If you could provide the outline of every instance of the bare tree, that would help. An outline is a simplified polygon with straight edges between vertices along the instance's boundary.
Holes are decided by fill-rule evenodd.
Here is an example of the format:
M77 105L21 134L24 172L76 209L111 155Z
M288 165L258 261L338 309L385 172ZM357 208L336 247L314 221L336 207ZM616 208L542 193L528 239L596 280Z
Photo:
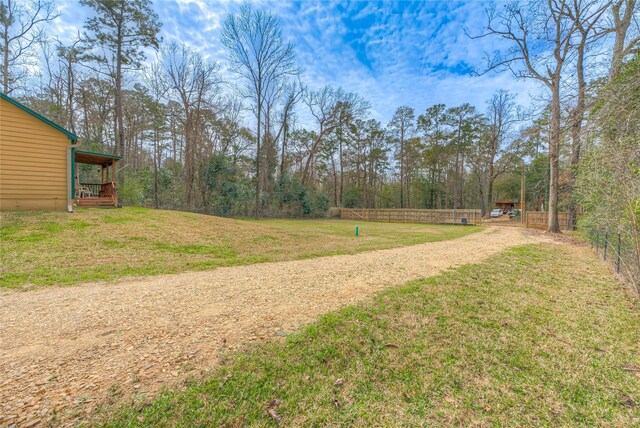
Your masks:
M24 0L20 1L8 0L3 0L0 4L0 38L1 42L0 49L2 56L2 77L3 93L10 94L15 88L15 83L24 79L28 74L28 66L32 64L36 50L37 43L43 39L43 30L40 25L56 18L58 14L55 9L53 1L45 0Z
M94 75L87 75L82 81L78 82L79 104L79 108L82 120L78 127L83 137L83 140L92 143L96 143L101 146L106 148L105 134L108 128L108 120L113 110L113 88L110 82L105 81Z
M159 209L159 172L162 162L162 154L163 150L161 138L163 130L166 126L165 121L166 109L162 102L170 88L164 77L161 63L157 60L145 68L142 74L142 80L148 90L152 103L151 113L153 154L153 174L154 178L153 187L153 193L154 207Z
M223 154L228 155L234 145L240 137L243 130L241 123L241 118L242 104L237 98L228 96L222 102L224 107L220 113L219 119L221 132L218 136L218 144L216 148L217 151Z
M168 88L172 97L178 100L183 110L182 120L185 137L184 160L185 176L186 204L188 209L193 209L194 197L194 185L196 181L196 152L199 138L201 138L201 129L203 125L205 110L216 110L217 98L220 92L222 80L219 75L219 64L206 62L199 54L182 45L173 43L162 49L161 58L161 64Z
M305 92L305 88L299 80L293 79L281 79L277 82L268 82L267 88L263 105L264 110L262 114L264 124L263 128L262 153L263 151L262 161L263 165L261 191L270 194L273 189L274 180L273 179L276 172L277 154L277 146L282 138L282 149L281 153L283 157L286 151L288 129L294 116L294 108L302 98ZM281 158L280 169L280 177L282 177L284 165Z
M72 132L76 133L76 107L78 103L77 89L80 50L79 46L81 42L78 34L67 47L58 41L53 42L41 41L42 49L42 63L41 72L44 87L45 97L49 97L56 107L50 114L57 123L61 123Z
M76 72L79 62L80 49L79 48L80 40L79 36L68 46L59 45L57 50L60 63L60 70L61 78L66 87L66 109L68 117L67 121L67 125L72 132L76 131L75 120L76 79L77 80Z
M282 137L280 167L280 177L282 178L284 174L287 145L287 140L291 124L291 120L293 113L293 109L297 103L301 100L305 92L305 87L301 84L295 81L287 87L284 102L282 109L279 129L275 137L275 141L278 141Z
M487 141L488 155L487 159L488 175L487 198L490 205L493 201L493 193L495 180L500 176L506 173L509 168L513 165L513 161L519 153L517 141L510 145L508 140L509 134L519 119L517 112L517 107L514 101L515 95L505 90L500 90L488 101L487 124Z
M617 0L611 8L613 21L611 28L614 34L614 40L609 77L610 81L614 79L620 72L625 57L633 53L638 53L640 50L640 31L638 20L638 11L636 8L637 0ZM635 19L635 31L632 36L628 41L629 31Z
M546 86L551 96L551 123L549 151L550 173L549 210L548 232L561 232L558 220L559 162L561 135L561 85L564 67L574 52L573 37L577 29L574 22L565 14L570 0L547 0L546 4L541 2L521 3L517 1L504 5L498 10L495 5L487 9L488 21L486 32L478 37L498 37L508 42L511 46L504 52L488 57L488 70L509 69L516 78L537 80Z
M475 118L477 128L476 132L480 131L481 135L469 157L469 162L473 167L473 171L478 183L481 209L483 214L490 210L490 206L493 202L493 195L496 180L511 171L515 161L521 153L520 141L512 137L513 129L516 123L521 120L517 107L514 101L515 95L505 90L498 90L487 103L488 109L482 124L479 118Z
M309 178L310 169L315 157L320 150L327 136L343 125L363 115L369 108L369 104L355 93L351 92L346 92L341 88L335 89L329 86L326 86L319 90L308 92L305 100L316 123L317 129L314 140L309 149L302 175L302 183L306 184Z
M231 69L245 80L245 85L241 91L243 96L252 100L257 120L256 135L256 186L255 190L256 206L256 216L260 216L260 171L261 145L263 121L263 113L265 98L272 88L278 86L284 78L301 74L302 70L295 62L294 45L284 40L277 17L273 14L260 10L254 10L245 4L237 15L228 15L224 23L222 31L222 42L228 51L231 64Z
M603 2L599 0L576 0L565 8L564 12L573 23L576 29L575 47L576 53L575 75L576 81L576 98L575 105L568 114L571 128L571 156L569 173L568 192L572 194L576 178L576 167L581 160L582 136L582 127L588 106L586 102L587 82L585 78L585 63L588 48L594 43L605 35L607 31L599 30L597 26L602 17L611 5L611 2ZM567 208L568 218L568 224L571 229L575 229L577 218L577 206L572 195Z

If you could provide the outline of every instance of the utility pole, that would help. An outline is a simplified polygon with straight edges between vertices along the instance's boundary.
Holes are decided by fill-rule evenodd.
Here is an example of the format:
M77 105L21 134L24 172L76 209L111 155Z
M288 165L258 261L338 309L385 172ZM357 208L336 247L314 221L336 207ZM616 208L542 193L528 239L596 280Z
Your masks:
M524 223L524 219L525 211L524 213L525 201L525 163L523 159L522 166L521 188L521 201L520 205L521 215L521 223Z

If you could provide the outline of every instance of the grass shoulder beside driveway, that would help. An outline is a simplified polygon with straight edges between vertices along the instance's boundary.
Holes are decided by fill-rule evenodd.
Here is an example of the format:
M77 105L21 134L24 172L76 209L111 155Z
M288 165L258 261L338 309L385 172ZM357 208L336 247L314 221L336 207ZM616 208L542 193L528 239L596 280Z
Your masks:
M354 232L355 222L323 219L311 220L263 220L243 221L183 212L127 207L122 209L79 209L73 214L62 212L2 212L0 219L0 287L16 287L77 284L83 282L114 280L123 277L203 270L224 266L243 265L261 262L291 260L338 254L346 254L457 238L481 230L476 227L374 223L360 223L360 235L357 239Z
M105 426L267 426L281 424L285 426L632 426L640 424L640 312L637 302L617 284L587 247L548 244L511 249L481 264L465 266L435 277L381 293L370 302L330 313L281 342L263 343L244 352L228 353L216 375L205 381L194 381L182 391L167 391L149 405L131 405L110 414Z

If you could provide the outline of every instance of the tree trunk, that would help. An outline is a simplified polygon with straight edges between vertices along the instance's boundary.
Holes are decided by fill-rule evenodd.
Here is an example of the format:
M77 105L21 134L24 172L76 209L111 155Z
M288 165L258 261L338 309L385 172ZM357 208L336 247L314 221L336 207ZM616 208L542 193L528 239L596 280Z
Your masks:
M337 206L338 200L338 187L337 174L337 170L335 160L335 156L332 155L331 160L332 164L333 180L333 206Z
M436 179L435 170L436 169L432 168L431 172L430 197L430 204L429 209L433 209L435 205L435 190L434 186L436 186Z
M255 214L258 219L260 216L260 168L261 164L260 159L261 155L260 151L261 141L261 113L262 109L261 94L261 87L259 84L258 89L257 114L257 135L256 142L257 140L256 153L256 170L255 203Z
M67 81L67 91L68 125L72 133L76 133L74 111L75 87L75 76L73 72L72 59L72 50L70 49L67 60L68 60Z
M309 155L307 158L303 171L301 183L306 186L309 176L309 172L316 153L321 142L325 135L325 134L329 132L327 129L323 130L321 127L320 132L310 148Z
M184 153L185 175L185 180L186 206L187 210L191 210L193 205L193 151L195 124L193 118L193 112L187 111L186 116L187 118L185 124L185 146Z
M568 222L568 229L575 230L577 222L577 205L573 195L573 191L576 180L576 169L581 157L581 135L585 109L585 97L586 85L584 77L584 41L579 49L576 66L578 90L576 106L571 113L572 125L571 130L572 136L571 159L571 166L569 172L569 192L571 196L567 210Z
M159 147L159 141L158 132L156 128L154 131L154 208L159 209L158 188L158 181Z
M400 208L404 208L404 123L401 130L400 153Z
M288 118L286 114L283 120L286 122L283 125L284 129L283 130L283 139L281 152L280 175L280 179L281 181L284 175L285 164L286 148L287 142Z
M405 185L406 189L406 193L407 199L406 197L407 207L410 208L411 208L411 201L410 196L411 194L410 189L410 185L411 181L410 174L406 174L408 175L405 177L406 182Z
M3 55L3 92L8 95L10 94L9 81L9 45L8 47L9 39L8 37L9 33L9 26L8 22L4 24L3 33L3 39L4 44ZM8 0L7 7L7 11L9 14L12 9L11 0ZM12 18L11 15L7 17L8 20Z
M458 181L461 180L460 167L460 157L461 153L460 146L460 132L461 124L458 124L457 139L456 149L455 166L455 176L453 182L453 209L459 209Z
M495 178L496 178L494 173L495 171L494 163L496 150L492 148L491 160L488 165L489 169L487 183L486 181L487 186L486 197L486 202L485 206L487 211L492 210L493 198L493 189ZM492 143L494 148L498 143Z
M476 174L478 181L478 187L479 195L481 210L481 215L484 216L487 212L486 208L485 197L484 196L482 179L480 174Z
M441 209L442 196L441 181L441 173L439 163L436 167L438 171L437 173L436 180L436 205L437 209Z
M124 126L123 121L122 98L122 28L120 24L117 33L117 47L115 87L115 104L116 126L117 126L116 133L116 153L121 156L124 156Z
M464 157L464 153L462 153L461 156L460 167L459 188L458 196L459 198L459 207L461 208L465 206L464 201L464 161L465 163Z
M551 131L549 149L550 175L549 198L549 215L547 232L560 233L560 227L558 217L558 199L559 167L559 153L561 125L561 116L559 76L555 76L552 82L551 123Z
M619 0L612 8L614 23L614 29L615 35L612 53L612 58L609 76L609 81L612 81L620 72L623 62L625 54L625 43L628 29L630 25L633 16L636 0ZM621 6L626 3L625 13L621 18L620 14Z
M343 155L343 149L341 136L340 135L339 144L339 150L340 172L339 195L339 206L342 207L343 205L343 197L344 179L343 164L344 160Z
M486 202L487 211L489 211L489 207L493 207L493 190L494 182L495 178L490 175L489 178L487 188L487 204Z

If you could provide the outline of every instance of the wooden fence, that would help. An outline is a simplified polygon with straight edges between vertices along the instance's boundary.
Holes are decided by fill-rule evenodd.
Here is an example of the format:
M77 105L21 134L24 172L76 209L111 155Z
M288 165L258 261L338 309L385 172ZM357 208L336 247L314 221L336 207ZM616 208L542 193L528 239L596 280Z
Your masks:
M339 218L341 215L341 208L339 207L330 207L326 215L328 217L335 218Z
M525 222L527 228L532 228L546 230L548 225L548 218L549 214L548 212L534 211L525 211ZM561 230L569 230L568 218L568 214L565 212L558 212L558 219L560 226Z
M465 224L476 225L481 224L482 219L480 210L472 209L459 209L455 210L451 209L432 210L426 209L358 209L340 208L340 218L354 220L386 222L411 223L446 224Z

